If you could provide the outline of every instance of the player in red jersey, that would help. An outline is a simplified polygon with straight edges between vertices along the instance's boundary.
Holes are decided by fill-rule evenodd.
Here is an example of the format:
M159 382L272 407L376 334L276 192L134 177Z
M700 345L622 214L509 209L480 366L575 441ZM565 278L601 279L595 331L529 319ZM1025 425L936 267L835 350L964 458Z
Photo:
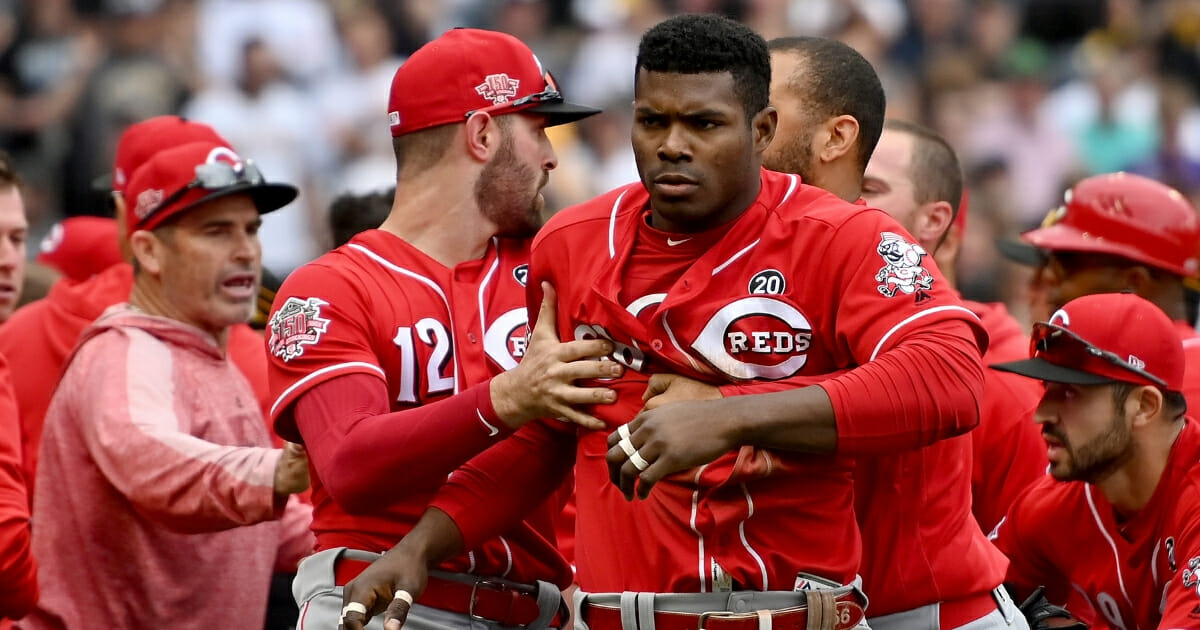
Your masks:
M515 37L491 31L453 29L418 50L396 71L388 103L399 181L390 213L378 230L369 230L290 275L278 292L268 326L274 423L280 434L305 443L310 451L317 553L304 561L293 585L303 627L333 628L343 612L341 587L375 556L405 535L450 473L533 418L561 416L581 422L596 422L568 404L605 400L610 391L572 386L574 379L616 375L618 365L579 359L611 353L611 342L593 341L560 344L535 334L526 347L528 239L540 224L541 191L557 161L544 129L599 112L566 102L534 54ZM449 560L420 600L415 615L430 624L546 627L562 623L560 591L571 581L570 569L555 550L551 525L554 508L550 505ZM527 440L520 431L508 440Z
M590 409L614 429L613 448L635 473L669 449L699 455L699 460L636 494L629 477L610 484L608 462L612 455L606 433L582 432L577 439L577 623L595 628L765 627L765 623L848 629L864 616L854 583L860 550L852 502L851 461L834 451L838 441L881 451L968 430L978 419L973 391L982 384L979 325L886 214L852 205L795 177L761 169L762 157L775 132L775 112L768 104L770 61L765 42L743 26L720 17L689 15L669 19L647 32L639 48L633 141L642 181L557 214L536 237L530 278L549 281L559 291L558 333L565 338L608 338L618 346L611 359L626 366L625 376L608 384L620 393L616 406ZM377 612L390 602L393 588L419 592L423 565L504 526L526 507L488 489L515 485L547 492L550 449L525 449L510 441L471 464L472 478L452 479L412 534L347 589L347 600ZM639 410L651 373L676 372L714 385L761 380L780 390L824 379L824 386L803 388L808 430L762 425L757 418L726 416L705 406L663 442L631 442L626 425ZM877 417L898 417L905 426L881 431ZM388 615L404 615L407 606L396 599ZM347 628L359 628L356 615L347 617ZM531 281L531 304L540 296Z
M1046 253L1047 263L1040 277L1044 279L1051 312L1076 297L1096 293L1130 290L1160 307L1174 322L1184 346L1187 368L1182 392L1193 406L1200 406L1200 338L1186 316L1184 279L1194 277L1200 269L1200 215L1180 192L1146 177L1127 173L1115 173L1087 177L1065 192L1063 205L1049 213L1041 227L1021 234L1022 240Z
M934 131L902 120L888 120L864 174L863 199L894 216L927 252L934 256L948 281L953 285L954 269L962 239L967 209L960 167L954 150ZM972 454L971 492L973 513L983 532L989 532L1003 517L1011 503L1024 488L1045 475L1047 463L1040 435L1031 420L1041 391L1036 384L1017 376L989 370L985 375L980 425L969 434ZM1028 337L1002 303L963 302L979 317L991 340L983 362L992 363L1025 358L1028 353ZM880 486L880 476L865 474L869 468L855 473L864 541L876 540L868 531L883 519L869 517L874 491ZM923 455L935 466L954 466L948 460L960 458L959 445L940 442L925 448ZM906 597L903 593L891 607L886 593L872 599L875 610L907 610L921 605L921 598L937 594L912 592ZM865 565L901 570L893 545L863 543L869 554L874 547L889 557ZM939 474L919 483L930 489L932 484L960 484L961 475ZM912 536L901 535L896 544L910 544L937 560L915 532ZM945 497L946 493L934 490L927 493L932 501ZM896 582L899 575L880 580L880 585ZM865 583L872 585L872 572L864 570ZM878 460L868 459L861 464L873 468ZM893 522L886 529L896 529Z
M1042 585L1050 602L1062 603L1082 594L1094 608L1093 628L1162 630L1200 627L1200 429L1186 414L1187 403L1182 393L1187 363L1174 323L1154 304L1133 294L1086 295L1068 302L1046 322L1035 325L1030 359L991 366L1042 381L1046 387L1035 417L1045 437L1052 474L1032 486L1016 502L995 533L995 543L1011 559L1007 580L1022 597Z

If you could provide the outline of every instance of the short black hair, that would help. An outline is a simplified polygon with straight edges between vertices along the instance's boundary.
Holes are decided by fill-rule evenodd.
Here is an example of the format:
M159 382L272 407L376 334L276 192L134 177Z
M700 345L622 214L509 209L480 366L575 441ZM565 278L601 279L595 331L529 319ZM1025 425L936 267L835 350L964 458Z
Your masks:
M337 248L346 243L362 231L379 227L387 217L391 210L394 194L394 187L384 190L363 194L344 193L331 202L329 214L329 224L333 240L333 247Z
M647 31L642 37L637 54L636 69L665 73L694 74L730 72L748 121L768 106L771 75L770 58L765 39L746 26L723 16L712 14L683 14L664 20Z
M886 113L886 98L882 84L872 65L853 48L835 39L807 36L774 38L768 45L770 51L797 55L802 62L794 75L787 80L790 88L804 95L816 110L811 113L823 119L849 114L857 120L860 129L859 166L865 168L881 134Z
M884 125L885 129L902 132L911 136L914 140L909 169L909 175L913 185L915 201L919 204L946 200L952 206L954 218L958 214L963 194L964 176L955 151L941 135L931 129L909 121L894 119L887 119Z

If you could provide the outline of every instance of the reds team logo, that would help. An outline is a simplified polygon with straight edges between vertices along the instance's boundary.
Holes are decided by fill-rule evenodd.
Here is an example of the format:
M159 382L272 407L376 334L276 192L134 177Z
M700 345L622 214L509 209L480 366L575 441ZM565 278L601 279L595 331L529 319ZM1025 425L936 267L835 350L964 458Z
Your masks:
M885 231L881 236L881 241L876 250L885 262L885 266L879 270L875 276L875 280L881 283L876 287L880 293L889 298L895 296L897 292L910 295L921 289L929 289L934 281L933 276L921 264L922 259L927 253L923 248L916 244L908 242L903 236Z
M518 362L524 354L528 343L528 321L526 308L522 307L508 311L496 319L487 329L484 335L484 351L494 362L505 370L515 368Z
M758 379L774 380L787 378L799 372L807 362L807 353L812 343L812 327L807 317L792 305L771 297L753 296L739 299L724 306L713 315L692 344L693 348L714 367L730 377L743 380Z
M1199 597L1200 595L1200 555L1189 560L1187 567L1181 574L1181 580L1185 589L1194 590Z
M320 308L328 303L316 297L304 299L289 297L272 317L269 323L271 333L268 344L272 354L286 361L302 356L305 346L315 344L327 329L330 320L320 317Z
M509 77L506 73L488 75L483 82L475 87L475 91L481 96L489 100L494 104L500 104L511 100L516 97L520 81Z

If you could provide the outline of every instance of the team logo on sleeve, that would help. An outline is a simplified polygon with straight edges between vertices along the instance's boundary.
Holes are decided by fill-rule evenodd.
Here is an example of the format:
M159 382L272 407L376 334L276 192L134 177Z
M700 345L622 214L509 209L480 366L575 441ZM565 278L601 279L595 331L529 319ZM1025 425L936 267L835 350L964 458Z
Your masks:
M713 315L692 344L693 348L716 369L735 379L766 379L773 380L787 378L799 372L807 362L807 353L812 343L812 329L809 320L795 307L778 299L762 296L751 296L736 300L724 306Z
M1183 571L1181 575L1181 580L1185 589L1194 590L1199 597L1200 595L1200 556L1191 558L1188 563L1188 568Z
M304 352L304 346L315 344L327 329L330 320L320 317L320 308L328 303L316 297L304 299L289 297L270 319L269 324L271 332L268 345L273 355L288 361L301 356Z
M912 294L922 289L930 289L935 278L922 266L921 261L928 254L921 246L909 242L902 236L889 232L883 232L877 251L886 264L875 274L875 281L882 283L876 286L881 295L891 298L898 293Z

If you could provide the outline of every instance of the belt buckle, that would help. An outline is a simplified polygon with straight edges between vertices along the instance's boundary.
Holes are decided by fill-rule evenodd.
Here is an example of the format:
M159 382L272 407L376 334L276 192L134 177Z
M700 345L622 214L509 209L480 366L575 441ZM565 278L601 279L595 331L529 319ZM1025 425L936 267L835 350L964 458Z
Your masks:
M492 580L486 578L477 579L472 583L468 605L468 617L473 620L491 623L501 622L501 620L494 620L475 614L474 609L476 604L478 589L482 585L486 588L499 592L516 592L515 589L510 589L508 585L502 581ZM510 606L509 615L512 611L512 606L510 602ZM513 627L525 627L525 625L517 625Z
M739 613L728 611L707 611L699 614L698 626L697 630L705 630L706 622L711 618L733 618L743 616L743 613Z

